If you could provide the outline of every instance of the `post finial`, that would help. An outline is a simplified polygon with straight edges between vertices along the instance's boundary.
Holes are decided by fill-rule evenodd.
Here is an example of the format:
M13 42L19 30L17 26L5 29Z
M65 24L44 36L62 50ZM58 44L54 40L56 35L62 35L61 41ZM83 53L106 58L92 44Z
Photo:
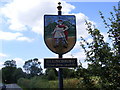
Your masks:
M60 10L62 9L61 2L58 2L58 5L60 6L57 7L58 11L62 11Z

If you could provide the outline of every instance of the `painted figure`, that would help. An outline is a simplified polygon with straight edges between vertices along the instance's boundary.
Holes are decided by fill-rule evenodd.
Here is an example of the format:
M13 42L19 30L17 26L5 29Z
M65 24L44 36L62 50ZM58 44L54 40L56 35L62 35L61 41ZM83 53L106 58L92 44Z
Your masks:
M66 48L67 48L67 44L68 34L68 27L67 26L63 24L62 20L58 20L58 25L56 25L56 26L53 32L52 32L54 40L55 40L55 45L54 46L55 48L59 46L61 40L62 45Z

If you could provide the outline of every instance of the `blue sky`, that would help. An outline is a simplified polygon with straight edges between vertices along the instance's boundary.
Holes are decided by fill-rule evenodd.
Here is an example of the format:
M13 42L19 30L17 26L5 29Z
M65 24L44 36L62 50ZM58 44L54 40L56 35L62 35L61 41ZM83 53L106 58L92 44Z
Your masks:
M44 0L44 2L41 2L41 0L1 0L0 3L0 12L1 10L0 17L0 67L4 67L3 66L4 61L9 60L16 60L18 67L22 67L25 61L30 59L37 58L42 62L42 68L43 66L43 59L46 58L51 58L59 56L55 54L49 50L46 46L44 42L43 33L44 29L43 18L44 14L48 14L57 15L57 11L56 6L57 8L57 3L60 1L62 2L62 10L64 15L73 14L76 16L77 34L77 42L75 46L72 51L67 54L64 55L65 58L69 57L71 59L72 55L76 58L77 58L82 61L84 67L87 67L87 63L84 62L85 56L83 51L79 45L80 40L80 36L84 36L83 37L90 42L91 40L85 29L84 21L85 19L91 22L96 25L96 27L100 29L105 37L106 41L107 41L106 32L107 32L102 22L102 19L100 18L99 11L103 12L106 18L110 16L109 12L113 11L113 6L117 7L118 3L119 2L80 2L76 1L72 2L66 2L66 0L52 0L49 3L48 0Z

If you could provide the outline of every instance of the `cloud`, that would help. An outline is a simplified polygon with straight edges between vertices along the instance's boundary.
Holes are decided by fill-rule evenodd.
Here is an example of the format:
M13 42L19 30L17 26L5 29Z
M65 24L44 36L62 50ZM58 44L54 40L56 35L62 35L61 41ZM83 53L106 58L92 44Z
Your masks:
M23 35L20 33L16 33L6 32L0 31L0 39L5 40L14 40L18 37L19 37Z
M86 30L87 25L86 27L85 23L85 20L89 20L87 19L89 18L82 13L73 14L76 16L76 24L77 34L78 40L81 36L85 38L89 35L88 34Z
M26 41L31 42L35 39L31 39L27 37L20 37L16 39L19 41Z
M72 4L67 3L63 0L51 0L52 1L46 0L34 0L36 1L32 0L12 0L14 1L10 3L5 5L6 6L1 9L1 13L8 18L9 28L12 30L19 31L28 30L27 27L30 27L32 31L36 33L41 34L43 35L44 27L43 29L44 25L44 20L43 16L46 14L57 15L57 11L59 10L57 10L58 2L62 1L60 2L62 3L62 7L65 7L61 9L63 10L62 11L64 15L70 14L73 9L75 9L75 6L71 5ZM82 13L74 13L71 15L75 15L76 16L76 20L77 34L78 40L81 36L85 38L88 36L86 29L85 22L85 20L90 19L87 16Z
M1 2L8 3L12 2L12 0L1 0Z
M32 31L38 34L43 34L44 26L43 27L44 21L43 15L47 14L57 15L57 10L58 2L62 2L62 9L63 14L70 14L73 9L76 7L62 0L13 0L13 2L6 4L1 10L1 12L4 16L8 18L9 27L11 30L18 31L28 30L27 27L30 27ZM93 22L89 20L89 19L85 14L81 13L73 13L71 14L76 16L77 35L77 43L75 47L75 49L78 49L80 46L79 42L81 35L83 38L87 38L88 37L88 33L87 33L85 24L85 20L87 20L93 23ZM14 34L16 36L12 37L12 40L27 41L31 40L30 39L26 37L22 36L24 35L20 33L14 33ZM81 51L77 53L73 53L74 58L75 57L76 57L81 60L84 59L85 56L82 51ZM70 52L63 57L72 57L72 55ZM42 61L43 61L43 59L39 59Z
M65 0L63 1L70 2L119 2L119 0L113 0L115 1L111 0Z
M6 17L10 19L8 21L10 25L9 26L10 29L13 30L18 31L27 30L27 26L32 28L31 30L36 33L40 33L39 34L43 33L43 18L44 14L57 14L57 9L56 7L58 6L58 2L61 1L62 1L62 6L65 8L61 11L63 11L63 13L69 13L72 9L76 8L74 6L65 2L61 0L50 0L52 1L46 0L41 0L43 1L39 0L12 0L14 1L10 3L5 5L6 6L1 9L1 13L6 16Z
M4 65L4 60L3 59L7 57L8 57L8 55L4 53L0 53L0 69L4 66L3 63Z
M15 58L12 60L15 60L17 65L17 67L21 67L22 68L24 64L25 61L21 58Z
M87 62L82 62L82 66L85 68L88 68L88 64L90 63Z
M7 55L3 53L0 53L0 58L7 57Z
M0 62L0 69L2 69L4 63L1 61Z
M18 33L6 32L0 31L0 40L11 40L24 41L30 42L34 40L27 37L24 37L22 33Z

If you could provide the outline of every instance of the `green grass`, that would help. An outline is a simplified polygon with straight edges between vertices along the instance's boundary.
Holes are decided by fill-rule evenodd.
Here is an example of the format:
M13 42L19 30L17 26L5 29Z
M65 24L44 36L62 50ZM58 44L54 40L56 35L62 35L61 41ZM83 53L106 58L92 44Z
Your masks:
M18 85L19 85L25 89L23 90L34 90L34 88L58 88L58 80L55 80L49 81L40 77L34 77L30 79L28 79L22 78L18 80ZM63 85L64 87L62 88L82 88L83 90L87 88L85 87L88 86L84 84L83 79L84 78L78 78L80 79L74 78L70 78L72 79L64 79L63 81ZM99 82L100 78L98 77L91 77L92 83L93 86L91 87L94 87L99 88L100 86L99 87Z

